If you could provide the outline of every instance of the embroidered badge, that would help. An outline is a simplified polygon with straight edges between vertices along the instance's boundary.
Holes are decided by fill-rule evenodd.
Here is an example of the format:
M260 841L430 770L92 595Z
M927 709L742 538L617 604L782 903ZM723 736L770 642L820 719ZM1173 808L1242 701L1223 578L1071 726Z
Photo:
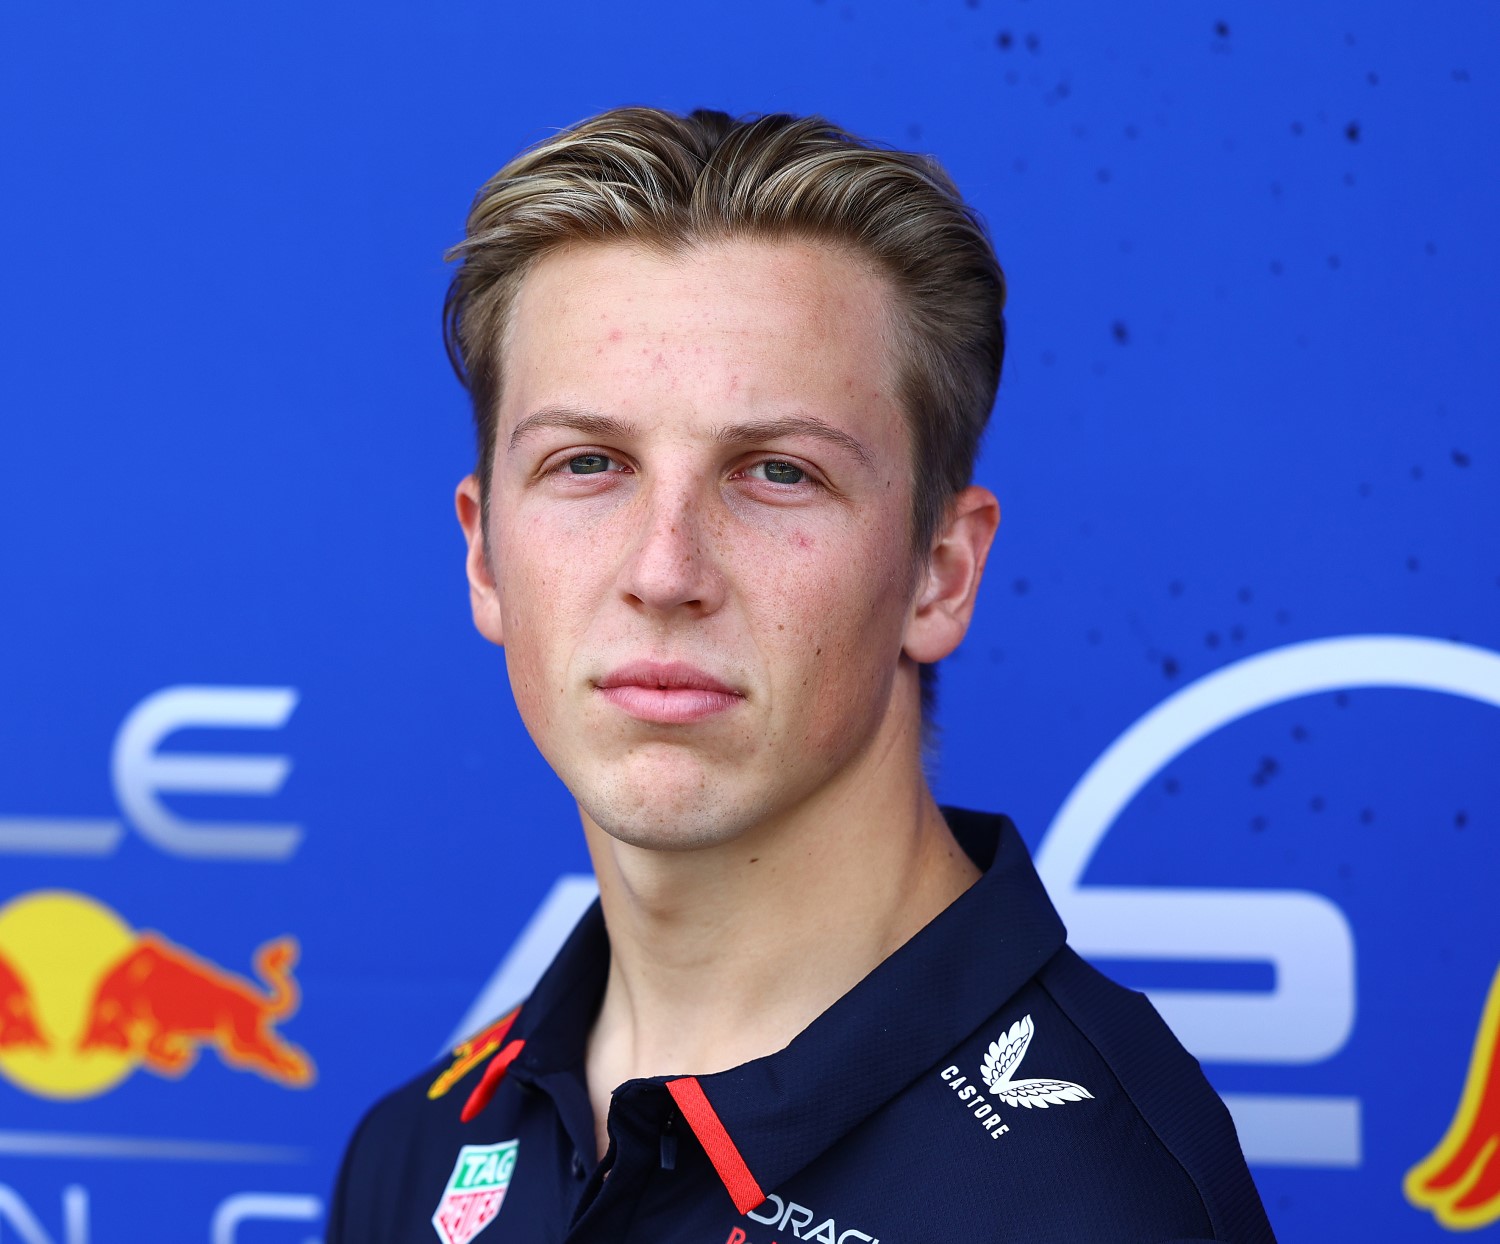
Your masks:
M518 1150L518 1139L489 1146L467 1145L462 1147L444 1194L432 1218L432 1223L443 1244L467 1244L497 1216L514 1172Z
M1014 1079L1014 1074L1025 1056L1034 1034L1033 1022L1029 1014L1013 1024L999 1040L991 1043L981 1066L982 1075L990 1093L998 1096L1005 1105L1042 1108L1092 1098L1092 1094L1081 1085L1064 1080L1046 1079Z
M462 1043L453 1052L454 1062L432 1082L428 1090L428 1097L435 1100L446 1094L453 1085L499 1050L519 1011L518 1006L483 1030Z

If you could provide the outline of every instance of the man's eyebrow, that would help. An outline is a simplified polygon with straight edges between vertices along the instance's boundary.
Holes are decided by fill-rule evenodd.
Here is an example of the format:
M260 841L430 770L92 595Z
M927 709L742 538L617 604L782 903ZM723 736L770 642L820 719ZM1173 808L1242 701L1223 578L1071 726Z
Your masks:
M586 410L564 406L548 406L538 410L520 420L509 437L508 450L513 450L526 435L535 430L547 427L568 429L581 432L593 438L604 439L622 438L634 435L636 430L633 425L613 417Z
M723 426L715 430L715 439L724 444L735 444L772 440L784 437L802 436L818 439L842 448L854 456L864 466L873 467L873 457L863 444L847 433L821 420L808 416L791 416L782 418L752 421Z

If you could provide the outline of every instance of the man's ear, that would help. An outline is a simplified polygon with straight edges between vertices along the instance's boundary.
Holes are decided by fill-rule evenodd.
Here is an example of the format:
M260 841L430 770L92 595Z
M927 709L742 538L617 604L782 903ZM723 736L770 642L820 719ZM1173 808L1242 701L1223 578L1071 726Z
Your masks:
M487 552L479 484L476 476L472 474L465 477L458 485L455 496L457 515L467 542L466 570L470 588L471 607L474 624L480 633L497 645L504 644L501 604Z
M904 637L903 652L918 663L933 663L955 651L968 629L987 556L1001 518L998 499L984 487L969 486L950 505L947 520L932 547L920 577Z

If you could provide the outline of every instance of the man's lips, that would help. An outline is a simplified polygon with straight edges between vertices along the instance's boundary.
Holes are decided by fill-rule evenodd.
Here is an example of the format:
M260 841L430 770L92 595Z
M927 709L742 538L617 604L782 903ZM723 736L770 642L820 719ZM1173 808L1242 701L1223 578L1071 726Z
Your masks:
M663 663L645 661L628 663L595 682L596 689L615 707L640 720L663 724L687 724L723 712L743 702L743 695L700 669L681 662Z

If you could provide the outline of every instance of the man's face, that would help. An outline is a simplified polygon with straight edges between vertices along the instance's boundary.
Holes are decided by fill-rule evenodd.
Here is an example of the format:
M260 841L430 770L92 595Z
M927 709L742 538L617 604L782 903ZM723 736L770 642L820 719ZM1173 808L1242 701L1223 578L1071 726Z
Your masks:
M519 289L506 346L488 529L491 594L476 596L476 621L505 651L515 699L536 744L593 821L617 838L643 847L686 848L719 843L790 811L856 765L897 712L911 714L913 699L891 697L918 577L910 553L910 436L894 394L888 286L843 252L807 243L732 241L664 256L623 244L576 245L537 262Z

